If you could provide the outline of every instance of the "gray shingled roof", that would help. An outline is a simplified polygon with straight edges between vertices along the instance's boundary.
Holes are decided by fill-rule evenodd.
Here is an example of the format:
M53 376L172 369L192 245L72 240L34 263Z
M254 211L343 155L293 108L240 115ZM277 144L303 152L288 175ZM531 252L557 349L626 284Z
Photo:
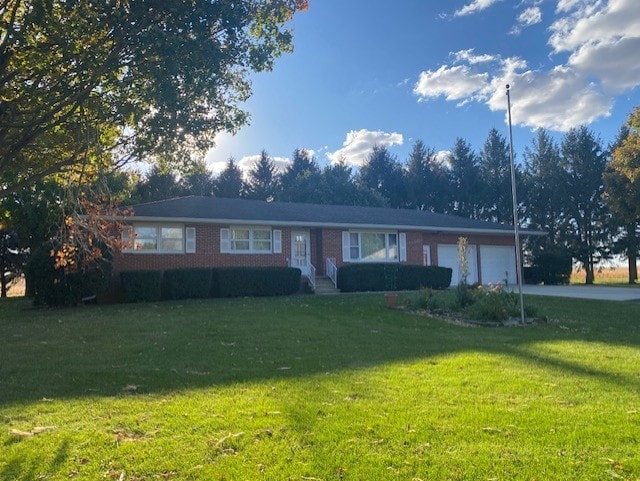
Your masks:
M453 232L513 233L513 226L417 210L367 207L255 201L251 200L190 196L140 204L133 206L134 220L145 221L161 221L240 224L259 225L282 225L304 227L375 228ZM524 231L525 234L542 234L536 231Z

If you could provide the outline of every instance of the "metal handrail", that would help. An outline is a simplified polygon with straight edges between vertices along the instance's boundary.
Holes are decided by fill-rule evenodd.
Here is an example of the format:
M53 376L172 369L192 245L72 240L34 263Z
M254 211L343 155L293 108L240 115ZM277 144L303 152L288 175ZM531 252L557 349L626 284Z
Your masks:
M316 267L311 264L309 264L309 273L307 277L312 288L315 292L316 284Z
M335 258L326 258L325 265L325 271L327 276L333 283L337 289L337 267Z

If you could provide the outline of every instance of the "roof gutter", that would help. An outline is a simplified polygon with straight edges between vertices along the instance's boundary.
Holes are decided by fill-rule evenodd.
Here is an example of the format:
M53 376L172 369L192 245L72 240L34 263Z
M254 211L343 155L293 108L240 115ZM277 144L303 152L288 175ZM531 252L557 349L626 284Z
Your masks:
M273 220L210 219L186 217L168 217L138 216L134 215L130 217L114 217L110 219L126 222L152 222L212 224L235 225L278 226L329 228L352 229L375 229L417 231L440 233L458 233L479 234L512 235L514 229L494 229L443 227L388 224L338 223L311 222L299 221ZM521 231L522 235L535 236L547 235L547 232L539 231L526 231Z

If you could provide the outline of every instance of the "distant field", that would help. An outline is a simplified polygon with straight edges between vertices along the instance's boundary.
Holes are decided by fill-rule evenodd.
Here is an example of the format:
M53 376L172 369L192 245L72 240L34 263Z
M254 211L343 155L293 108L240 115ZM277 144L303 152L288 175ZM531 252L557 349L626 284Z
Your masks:
M623 266L604 267L596 271L595 280L595 284L628 284L628 267L625 265ZM571 284L583 284L585 280L585 272L581 269L574 269L571 276Z

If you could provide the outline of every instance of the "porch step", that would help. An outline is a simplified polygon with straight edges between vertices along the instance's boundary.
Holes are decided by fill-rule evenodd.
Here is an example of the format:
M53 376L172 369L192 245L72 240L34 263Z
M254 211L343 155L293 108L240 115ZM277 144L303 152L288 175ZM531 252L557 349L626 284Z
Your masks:
M338 294L339 290L335 287L332 281L327 277L316 277L316 283L315 294L320 295L327 295Z

